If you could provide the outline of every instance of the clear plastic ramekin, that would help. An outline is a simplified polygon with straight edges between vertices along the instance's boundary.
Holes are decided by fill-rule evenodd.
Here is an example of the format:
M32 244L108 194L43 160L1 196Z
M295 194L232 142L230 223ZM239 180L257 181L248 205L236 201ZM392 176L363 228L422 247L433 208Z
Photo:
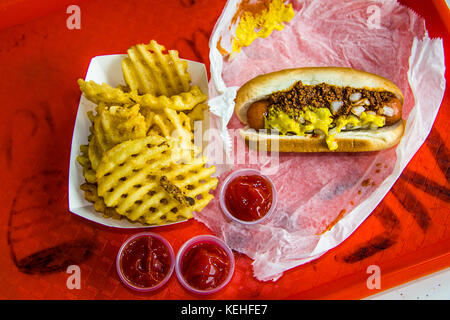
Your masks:
M177 254L176 259L175 269L176 275L181 285L189 291L196 294L203 295L208 294L212 294L219 291L225 287L230 281L234 273L235 265L235 261L234 256L232 251L227 244L217 237L210 235L201 235L193 238L185 242L181 247ZM228 257L230 266L228 275L224 281L218 286L214 288L206 290L202 290L192 287L184 278L182 272L182 261L184 257L191 248L195 245L200 243L210 243L215 244L222 248L226 253Z
M221 186L220 191L219 200L220 206L224 214L230 219L239 223L247 225L252 225L256 224L261 223L265 220L272 214L276 207L277 203L277 191L272 179L267 176L262 174L260 171L253 169L239 169L230 174L224 181ZM247 221L241 220L232 215L228 209L226 205L225 198L225 193L228 186L235 178L242 176L248 176L250 175L258 175L262 177L267 180L270 184L272 189L272 204L268 212L264 216L257 220L251 221Z
M119 277L124 284L128 287L134 290L141 292L147 292L156 290L160 288L166 284L170 278L173 273L175 265L175 255L172 247L166 239L160 235L152 232L141 232L130 237L123 243L118 252L116 260L116 267ZM166 276L159 283L154 286L150 287L143 287L137 286L132 283L127 279L123 273L121 266L121 261L123 250L134 240L141 237L152 237L157 239L163 243L167 248L170 256L171 262L170 268Z

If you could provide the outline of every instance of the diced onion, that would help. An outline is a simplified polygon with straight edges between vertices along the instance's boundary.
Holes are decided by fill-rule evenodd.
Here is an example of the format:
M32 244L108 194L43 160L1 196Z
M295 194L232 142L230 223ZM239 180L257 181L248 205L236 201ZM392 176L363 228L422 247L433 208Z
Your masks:
M383 109L383 114L389 117L392 117L394 114L394 110L390 107L384 106Z
M349 123L350 124L348 124L342 128L343 131L354 130L361 128L362 127L358 125L354 125Z
M334 101L331 103L331 107L332 113L337 113L339 110L343 105L343 101Z
M376 124L371 124L370 127L371 130L375 130L379 128L378 127Z
M313 132L318 135L323 136L324 135L322 131L319 129L314 129Z
M328 133L329 135L333 135L337 134L337 129L335 128L331 128L333 129L329 129Z
M352 108L351 111L354 114L358 117L361 116L362 112L366 111L364 110L366 109L362 106L356 106Z
M349 98L351 102L355 102L361 99L361 93L359 92L354 92L356 93L352 93Z

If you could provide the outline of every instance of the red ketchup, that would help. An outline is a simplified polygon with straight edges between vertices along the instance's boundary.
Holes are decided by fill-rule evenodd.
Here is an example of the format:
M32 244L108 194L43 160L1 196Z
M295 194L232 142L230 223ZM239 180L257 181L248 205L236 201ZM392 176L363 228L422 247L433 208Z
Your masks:
M150 236L143 236L132 240L124 249L121 256L121 269L124 277L132 284L138 287L146 288L155 286L163 280L171 269L171 258L168 247L160 240Z
M273 196L273 191L270 182L261 176L257 175L249 175L247 176L239 176L232 180L227 187L225 193L225 204L231 215L240 220L248 222L259 220L266 215L272 206Z
M227 254L225 250L219 246L211 242L199 242L188 249L181 261L181 273L186 282L192 287L199 290L208 290L213 289L221 285L226 279L230 271L230 262Z

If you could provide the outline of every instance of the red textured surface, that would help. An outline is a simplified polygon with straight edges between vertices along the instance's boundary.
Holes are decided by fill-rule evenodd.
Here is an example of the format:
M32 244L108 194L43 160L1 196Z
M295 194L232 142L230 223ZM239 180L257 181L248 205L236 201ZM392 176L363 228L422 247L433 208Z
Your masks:
M104 54L124 53L130 45L154 39L168 48L178 49L181 57L202 62L208 66L208 39L226 1L187 0L167 1L71 1L81 7L81 30L66 29L66 2L46 0L39 8L31 6L32 1L5 1L0 6L0 49L1 69L0 90L2 101L0 124L0 172L1 176L0 209L0 285L0 299L197 299L181 287L174 275L164 288L154 293L139 294L124 287L117 276L114 263L120 244L134 232L103 227L73 215L68 211L67 182L71 137L80 94L76 80L84 77L91 57ZM431 134L392 189L370 217L343 244L314 261L286 272L279 281L266 283L255 280L252 275L251 259L236 253L236 272L229 285L222 291L206 299L239 299L360 298L380 291L366 289L367 266L377 264L382 270L382 290L437 270L450 266L450 194L449 147L450 99L448 89ZM195 235L211 232L196 220L177 225L152 229L168 238L176 253L183 242ZM449 51L449 35L437 11L426 1L404 0L426 19L430 37L444 37L445 49ZM68 275L65 268L68 264L78 264L81 269L81 289L69 290L66 285ZM445 64L450 65L448 55Z

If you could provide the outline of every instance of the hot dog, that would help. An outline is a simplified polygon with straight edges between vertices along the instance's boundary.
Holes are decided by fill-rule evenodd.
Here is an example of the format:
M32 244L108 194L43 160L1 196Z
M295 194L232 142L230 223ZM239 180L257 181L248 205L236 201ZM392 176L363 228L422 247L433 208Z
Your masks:
M405 122L402 118L402 110L404 98L402 92L393 82L374 74L349 68L333 67L304 68L288 69L261 75L249 81L238 90L235 101L235 112L243 124L248 126L240 132L247 142L256 141L250 145L271 150L272 145L277 144L279 152L350 152L375 151L389 148L398 144L404 132Z

